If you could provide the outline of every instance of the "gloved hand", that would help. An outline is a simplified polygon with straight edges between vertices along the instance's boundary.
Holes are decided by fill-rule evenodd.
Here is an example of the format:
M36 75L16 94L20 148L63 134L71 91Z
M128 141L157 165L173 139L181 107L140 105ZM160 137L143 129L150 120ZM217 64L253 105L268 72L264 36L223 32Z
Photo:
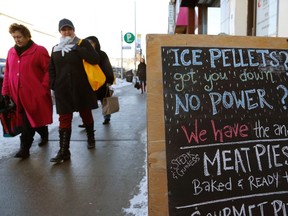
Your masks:
M73 49L71 48L75 45L73 44L68 44L70 45L65 45L62 49L62 56L66 55L65 54L65 52L68 53Z

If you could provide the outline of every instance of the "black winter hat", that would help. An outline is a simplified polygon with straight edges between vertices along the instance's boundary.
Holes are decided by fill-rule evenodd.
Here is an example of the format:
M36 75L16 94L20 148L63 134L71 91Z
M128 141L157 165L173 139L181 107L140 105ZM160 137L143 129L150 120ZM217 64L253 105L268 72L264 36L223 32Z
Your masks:
M75 30L73 23L69 20L65 18L59 21L59 32L60 32L62 28L67 26L73 28L71 29Z
M94 48L98 51L101 50L100 42L99 41L97 37L95 36L88 36L90 37L86 37L85 39L90 40L95 43L96 48Z

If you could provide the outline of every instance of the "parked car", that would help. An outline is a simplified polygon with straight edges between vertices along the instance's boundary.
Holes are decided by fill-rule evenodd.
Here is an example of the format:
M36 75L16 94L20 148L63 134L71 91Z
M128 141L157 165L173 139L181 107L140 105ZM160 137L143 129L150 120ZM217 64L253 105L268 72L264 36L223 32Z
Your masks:
M2 86L4 75L5 67L6 63L6 59L0 58L0 94L1 92Z
M131 69L125 72L126 81L128 82L132 82L133 80L133 75L134 77L133 70Z
M121 67L114 67L113 65L112 69L113 67L113 72L116 78L121 78ZM123 71L123 76L125 76L125 69L123 68L122 67Z

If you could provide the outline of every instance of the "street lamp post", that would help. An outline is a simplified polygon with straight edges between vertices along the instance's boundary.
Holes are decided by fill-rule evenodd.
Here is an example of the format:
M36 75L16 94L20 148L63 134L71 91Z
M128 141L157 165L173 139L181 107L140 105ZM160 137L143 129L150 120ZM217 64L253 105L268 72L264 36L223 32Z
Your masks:
M134 26L135 24L134 29L135 27L134 32L135 30L134 34L137 39L136 28L136 1L134 1ZM134 58L134 68L135 66L134 71L136 74L136 62L137 58L136 47L137 43L136 45L136 40L135 38L135 43Z
M121 79L123 79L123 33L121 29Z

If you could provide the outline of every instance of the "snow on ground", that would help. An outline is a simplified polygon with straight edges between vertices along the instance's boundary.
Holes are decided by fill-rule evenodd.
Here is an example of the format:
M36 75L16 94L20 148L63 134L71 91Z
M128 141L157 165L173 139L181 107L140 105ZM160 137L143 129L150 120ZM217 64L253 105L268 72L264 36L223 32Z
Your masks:
M130 207L125 209L123 209L125 213L125 216L148 216L148 193L147 174L147 168L146 163L147 165L147 160L145 160L145 164L143 168L145 169L145 174L139 185L139 194L135 195L134 196L130 201ZM142 133L141 134L141 142L143 142L146 146L147 142L146 135L146 131Z
M145 170L145 174L138 186L139 190L139 194L134 195L134 196L130 201L130 207L128 208L123 208L123 210L125 214L125 216L148 216L148 200L147 177L147 173L146 164L144 168ZM1 127L0 134L1 140L0 145L1 143L0 149L3 149L0 151L6 154L1 155L0 153L0 159L4 159L8 155L10 155L17 151L19 147L18 142L19 144L19 138L18 136L10 138L3 138L3 133ZM111 86L112 89L116 89L131 85L134 84L121 79L116 78L116 83ZM58 116L56 113L55 109L53 109L53 123L48 127L58 127ZM142 133L141 141L146 144L146 132ZM79 113L74 113L75 116L79 116ZM147 164L147 161L144 163Z

